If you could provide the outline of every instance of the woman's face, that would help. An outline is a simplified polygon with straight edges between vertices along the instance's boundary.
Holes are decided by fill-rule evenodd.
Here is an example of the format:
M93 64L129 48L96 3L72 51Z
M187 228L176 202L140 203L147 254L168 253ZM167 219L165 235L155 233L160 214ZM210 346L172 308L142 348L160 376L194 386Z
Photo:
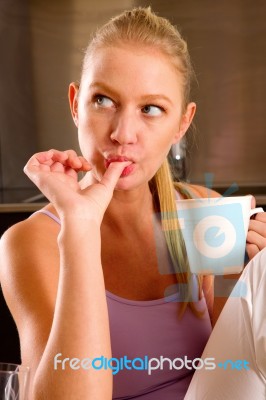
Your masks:
M70 85L69 95L73 118L78 128L79 141L82 154L93 165L93 175L99 181L112 161L132 161L131 165L125 169L117 184L116 188L122 190L131 190L148 182L155 174L163 162L169 151L172 144L180 140L187 129L193 117L195 110L195 104L191 102L183 114L182 111L182 78L166 56L157 49L146 47L127 46L103 48L94 52L83 74L81 86L78 93L74 85Z

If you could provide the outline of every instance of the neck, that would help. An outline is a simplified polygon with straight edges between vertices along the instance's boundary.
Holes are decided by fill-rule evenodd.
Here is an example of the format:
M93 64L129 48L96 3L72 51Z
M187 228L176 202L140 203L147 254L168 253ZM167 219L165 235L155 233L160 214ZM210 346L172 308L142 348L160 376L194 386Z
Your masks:
M131 191L115 191L112 199L106 211L103 222L119 232L123 232L129 229L142 230L146 221L151 219L151 216L154 210L153 207L153 200L148 183L139 188Z
M137 231L143 230L146 222L151 220L154 209L153 200L148 183L147 183L131 191L122 191L115 190L111 201L106 211L103 219L102 226L109 227L110 229L120 233L125 234L129 229ZM82 189L95 182L93 176L88 172L80 182L80 185Z

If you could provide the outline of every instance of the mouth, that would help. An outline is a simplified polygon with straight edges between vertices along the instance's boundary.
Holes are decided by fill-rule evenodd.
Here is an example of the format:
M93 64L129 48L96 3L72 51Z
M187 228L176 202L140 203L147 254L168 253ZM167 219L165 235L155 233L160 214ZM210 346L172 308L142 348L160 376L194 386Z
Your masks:
M105 168L107 169L112 162L123 162L128 161L133 163L124 168L122 172L121 177L125 177L127 176L133 171L134 167L134 162L128 158L123 156L113 156L106 159L104 160Z

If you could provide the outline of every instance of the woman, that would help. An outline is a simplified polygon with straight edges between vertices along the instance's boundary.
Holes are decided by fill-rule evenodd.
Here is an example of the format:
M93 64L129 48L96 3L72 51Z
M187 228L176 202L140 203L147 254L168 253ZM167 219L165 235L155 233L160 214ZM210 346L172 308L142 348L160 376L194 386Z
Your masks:
M72 83L69 88L69 101L74 122L77 127L82 158L71 150L63 152L52 150L34 155L26 165L25 172L51 202L45 209L7 231L2 240L1 280L6 299L16 322L20 336L22 363L31 367L31 399L128 399L184 399L194 368L171 369L167 360L161 369L156 363L161 356L171 359L178 357L192 360L200 356L211 332L211 322L214 304L212 279L207 277L192 278L187 266L184 247L177 220L160 219L160 214L174 211L176 198L198 195L208 195L203 188L178 184L174 190L166 157L172 145L182 138L190 125L196 110L196 104L189 101L190 82L193 75L186 44L175 29L168 21L153 14L150 9L139 8L124 13L110 21L96 33L86 51L80 84ZM265 235L262 229L266 220L264 213L258 221L251 221L247 250L251 257L265 246ZM143 364L144 358L153 359L148 374ZM78 184L77 175L79 171L88 172ZM192 302L193 296L200 294L198 301ZM113 364L106 364L112 356ZM123 357L123 365L117 362Z

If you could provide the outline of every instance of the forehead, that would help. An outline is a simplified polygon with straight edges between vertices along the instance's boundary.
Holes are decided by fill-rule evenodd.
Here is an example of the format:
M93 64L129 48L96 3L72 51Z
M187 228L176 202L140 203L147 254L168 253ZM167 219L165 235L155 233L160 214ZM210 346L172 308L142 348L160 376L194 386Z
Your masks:
M182 99L182 76L174 64L169 57L156 48L127 45L128 46L110 47L102 48L98 49L91 54L84 68L82 80L87 88L92 84L96 82L100 82L111 85L117 90L122 92L126 90L133 95L141 92L141 94L160 93L171 97L177 100Z

